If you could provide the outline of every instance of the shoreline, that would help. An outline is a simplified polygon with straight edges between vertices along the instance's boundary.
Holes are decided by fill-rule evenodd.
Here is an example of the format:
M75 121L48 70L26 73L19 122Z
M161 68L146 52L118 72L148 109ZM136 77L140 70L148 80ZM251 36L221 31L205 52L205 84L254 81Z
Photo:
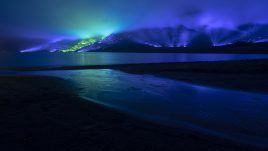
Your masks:
M56 67L48 67L26 68L10 68L5 70L13 72L39 71L58 70L78 70L101 69L108 69L117 70L133 74L146 74L176 80L183 81L200 85L238 90L242 91L268 94L268 59L258 59L256 60L228 61L204 62L194 62L172 63L160 63L138 64L109 65L85 66L78 66Z
M214 137L184 129L168 127L137 119L133 117L91 102L82 99L75 95L70 87L69 81L57 78L34 76L0 76L0 92L2 97L0 102L1 106L0 114L1 118L1 140L4 144L3 150L12 148L16 149L21 148L31 150L67 149L82 150L86 148L100 150L132 150L175 150L179 149L188 150L220 150L225 151L252 150L260 150L262 149Z
M173 62L159 63L127 64L104 65L96 65L74 66L69 66L47 67L0 67L0 70L15 71L37 71L58 70L75 70L98 69L110 69L121 70L133 73L159 72L160 71L169 71L192 72L215 73L242 73L240 74L249 73L268 73L268 59L256 59L254 60L246 60L224 61L208 61L186 62Z

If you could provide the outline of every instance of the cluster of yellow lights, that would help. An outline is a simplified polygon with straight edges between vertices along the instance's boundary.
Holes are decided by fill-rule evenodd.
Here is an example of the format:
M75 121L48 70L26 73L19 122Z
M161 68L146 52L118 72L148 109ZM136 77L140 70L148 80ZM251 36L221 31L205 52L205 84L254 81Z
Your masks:
M104 38L102 37L94 37L92 38L87 38L80 41L78 43L71 47L63 50L60 50L60 52L73 52L78 51L78 50L87 46L89 46L93 44L102 40Z

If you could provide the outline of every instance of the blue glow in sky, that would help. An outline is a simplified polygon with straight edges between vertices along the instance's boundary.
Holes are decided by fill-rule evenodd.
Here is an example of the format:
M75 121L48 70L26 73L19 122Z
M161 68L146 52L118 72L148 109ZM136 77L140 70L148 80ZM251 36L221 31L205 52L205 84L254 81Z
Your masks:
M59 45L65 49L65 44L57 44L54 47L55 40L90 38L98 36L107 37L112 34L115 34L120 32L131 31L144 28L171 27L182 25L189 29L208 33L209 34L214 46L228 44L240 40L246 40L253 39L247 36L248 32L239 30L238 27L242 25L253 24L268 24L268 0L169 0L75 0L44 0L40 1L34 0L2 0L0 6L0 51L20 50L24 51L36 51L42 49L49 49L49 51L56 51ZM150 45L156 47L164 46L173 47L183 47L188 45L194 35L190 32L172 33L173 37L169 38L169 31L164 31L161 36L156 33L141 33L141 35L136 35L133 40L140 43ZM261 29L262 34L254 34L253 41L267 41L266 31ZM217 29L222 29L232 31L238 30L239 34L233 36L233 32L221 32ZM254 29L249 30L254 32Z
M207 26L207 28L218 28L222 27L229 28L233 28L238 25L250 23L253 24L268 22L267 10L268 0L234 0L230 1L216 0L159 0L104 0L47 0L43 1L29 0L22 1L20 0L2 0L0 7L0 19L1 33L10 34L19 34L29 35L30 32L33 35L39 34L62 35L84 37L89 37L99 35L108 35L112 33L139 28L148 27L153 27L174 26L180 24L185 25L192 28L196 28L200 26Z

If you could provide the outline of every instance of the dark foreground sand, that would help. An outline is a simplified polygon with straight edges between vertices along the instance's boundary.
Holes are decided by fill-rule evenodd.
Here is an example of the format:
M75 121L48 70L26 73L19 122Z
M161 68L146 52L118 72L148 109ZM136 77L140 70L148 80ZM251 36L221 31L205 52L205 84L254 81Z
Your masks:
M70 88L70 83L61 79L46 77L30 77L8 76L0 76L0 151L7 151L19 150L28 151L96 151L174 151L237 151L262 150L257 148L247 146L221 139L208 136L183 129L176 129L169 127L164 127L144 121L138 120L132 117L78 98Z
M240 144L194 132L186 129L166 127L136 119L130 116L78 98L73 92L74 88L69 82L61 79L48 77L4 76L0 76L0 151L24 150L45 151L52 150L63 151L83 151L87 150L94 151L137 151L149 151L153 150L160 151L178 150L183 151L238 151L263 150L259 148ZM16 69L17 70L50 70L83 69L113 69L131 73L148 74L205 85L250 91L261 93L268 93L268 60L241 61L221 62L169 63L150 64L103 66L73 67L46 68Z

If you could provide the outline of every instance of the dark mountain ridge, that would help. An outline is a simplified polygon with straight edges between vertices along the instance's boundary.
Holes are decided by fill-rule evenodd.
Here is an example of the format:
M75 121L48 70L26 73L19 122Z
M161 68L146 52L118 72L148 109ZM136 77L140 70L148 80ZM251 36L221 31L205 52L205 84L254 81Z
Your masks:
M86 45L75 47L77 45L82 41L90 41L95 38L93 37L86 39L64 39L56 41L45 42L41 43L39 39L7 39L1 38L0 43L0 51L16 51L27 52L44 51L55 52L74 47L71 51L82 52L87 52L91 51L96 52L214 52L249 52L264 53L268 52L268 24L248 24L246 25L239 26L235 29L228 29L224 28L210 29L206 27L201 27L194 29L183 26L160 28L151 28L141 29L112 34L100 40L99 39Z

